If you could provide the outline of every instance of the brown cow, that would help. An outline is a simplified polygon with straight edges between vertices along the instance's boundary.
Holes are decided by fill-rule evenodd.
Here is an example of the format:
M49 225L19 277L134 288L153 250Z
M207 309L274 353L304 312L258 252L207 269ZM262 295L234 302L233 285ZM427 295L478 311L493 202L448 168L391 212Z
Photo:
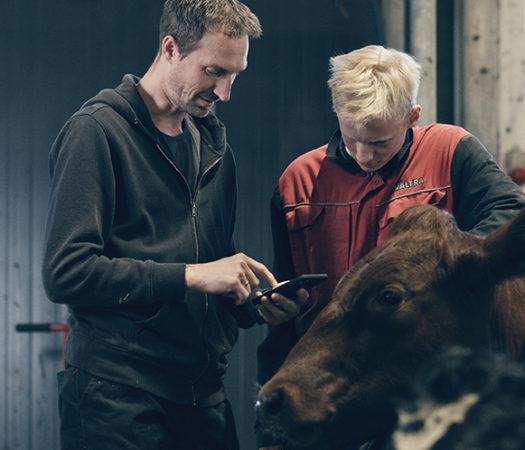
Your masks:
M387 433L395 422L395 412L389 400L407 391L418 367L428 357L450 346L483 347L506 352L516 359L522 357L525 332L525 210L509 223L485 238L460 231L449 214L430 206L424 205L408 209L394 221L390 238L357 263L340 281L329 304L325 307L307 332L292 350L279 371L260 391L256 407L259 421L269 431L301 445L315 444L326 439L357 443L380 437Z

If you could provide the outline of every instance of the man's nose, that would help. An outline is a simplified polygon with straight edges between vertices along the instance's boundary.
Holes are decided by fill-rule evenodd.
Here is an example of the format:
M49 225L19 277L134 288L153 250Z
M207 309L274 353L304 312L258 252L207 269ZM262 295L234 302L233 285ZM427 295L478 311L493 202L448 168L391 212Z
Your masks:
M224 76L217 80L217 83L214 90L214 94L223 102L229 101L231 94L232 85L235 78L235 75L228 75Z
M358 162L362 163L366 163L371 161L373 159L374 155L372 147L364 143L357 143L355 147L356 149L356 154L355 158Z

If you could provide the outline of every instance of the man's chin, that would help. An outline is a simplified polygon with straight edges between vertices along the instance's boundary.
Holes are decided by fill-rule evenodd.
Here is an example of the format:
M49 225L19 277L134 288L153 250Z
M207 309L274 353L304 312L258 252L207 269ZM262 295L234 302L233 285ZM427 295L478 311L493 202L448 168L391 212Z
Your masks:
M209 114L213 107L204 107L194 106L185 111L189 114L194 117L200 118L204 118L205 117Z
M200 110L194 114L192 114L194 117L203 118L207 116L210 112L212 110L206 109L208 110Z

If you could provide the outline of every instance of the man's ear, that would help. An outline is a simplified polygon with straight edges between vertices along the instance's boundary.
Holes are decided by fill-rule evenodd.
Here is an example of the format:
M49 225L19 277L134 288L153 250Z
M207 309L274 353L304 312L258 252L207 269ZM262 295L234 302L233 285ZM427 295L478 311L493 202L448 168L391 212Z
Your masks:
M410 128L416 126L420 118L421 109L421 105L414 105L412 108L411 112L408 119L408 124Z
M161 49L162 54L169 62L174 58L180 59L180 54L178 46L176 41L174 37L170 35L166 35L162 40Z

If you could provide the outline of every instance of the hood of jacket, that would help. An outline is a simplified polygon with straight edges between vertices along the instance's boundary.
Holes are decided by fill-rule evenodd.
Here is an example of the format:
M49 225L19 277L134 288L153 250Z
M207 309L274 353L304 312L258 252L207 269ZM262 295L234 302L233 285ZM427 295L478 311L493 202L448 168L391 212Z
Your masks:
M100 104L105 104L111 107L120 115L146 135L152 140L158 143L156 128L152 120L149 112L143 100L138 91L136 86L140 78L131 74L127 74L122 78L122 82L116 89L103 89L96 95L83 104L81 110L90 106ZM200 118L188 115L186 115L186 118L193 121L206 141L213 144L209 148L219 155L223 155L227 149L226 132L226 128L215 115L211 112L204 117Z

